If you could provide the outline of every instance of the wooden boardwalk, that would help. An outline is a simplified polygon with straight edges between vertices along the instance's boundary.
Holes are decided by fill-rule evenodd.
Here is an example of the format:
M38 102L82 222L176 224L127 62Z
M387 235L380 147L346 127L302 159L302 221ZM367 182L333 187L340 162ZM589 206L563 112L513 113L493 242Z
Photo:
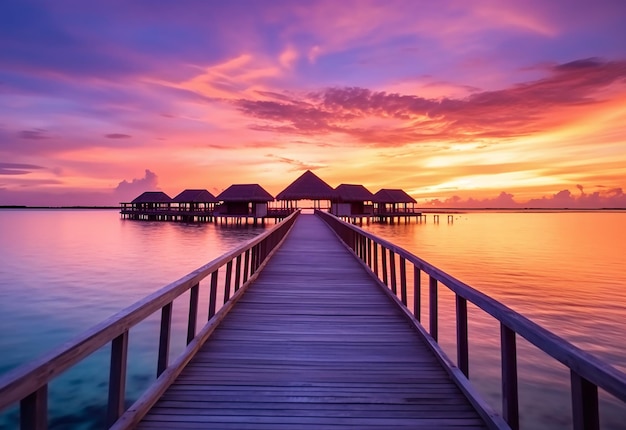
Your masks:
M417 332L357 260L339 241L321 219L311 215L301 215L285 242L194 358L139 425L139 429L199 428L232 429L315 429L366 428L475 429L487 426L443 368Z

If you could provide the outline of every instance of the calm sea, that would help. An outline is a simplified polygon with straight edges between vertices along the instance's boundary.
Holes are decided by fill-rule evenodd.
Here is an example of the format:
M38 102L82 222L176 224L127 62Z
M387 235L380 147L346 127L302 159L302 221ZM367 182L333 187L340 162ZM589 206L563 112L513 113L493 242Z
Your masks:
M240 243L262 232L264 227L237 227L208 224L192 225L121 220L114 210L0 210L0 375L68 341L77 334L168 283L179 278ZM467 283L497 299L578 346L598 356L625 372L626 366L626 212L584 212L516 213L473 212L454 215L451 223L443 215L437 224L429 214L426 222L393 225L371 224L363 227L398 244ZM570 428L569 374L565 368L520 339L518 359L522 428ZM108 374L108 346L53 382L50 387L51 428L103 428ZM470 306L470 378L497 410L500 400L499 323ZM155 379L158 320L155 316L131 331L127 396L131 403ZM440 341L450 356L455 358L454 298L440 287ZM626 422L626 407L601 392L601 427L619 430ZM185 297L174 303L174 329L184 333ZM13 408L0 416L0 428L14 428L17 413ZM172 356L185 347L181 342L172 344Z

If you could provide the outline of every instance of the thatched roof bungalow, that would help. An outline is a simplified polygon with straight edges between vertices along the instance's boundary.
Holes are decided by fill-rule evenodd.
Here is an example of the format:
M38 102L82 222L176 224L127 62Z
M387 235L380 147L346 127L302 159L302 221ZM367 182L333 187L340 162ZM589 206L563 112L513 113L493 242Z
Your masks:
M416 200L401 189L382 189L375 193L373 199L374 207L374 212L378 215L410 214L415 212L415 208Z
M267 208L268 202L273 201L274 197L270 194L258 184L233 184L215 198L222 203L215 208L214 215L225 216L249 216L257 218L267 216Z
M183 211L212 211L215 205L218 201L216 197L206 189L186 189L171 200L176 205L178 210Z
M289 207L297 208L297 201L302 200L313 200L314 208L321 208L321 201L331 201L335 195L333 188L308 169L299 177L276 196L276 200L281 201L284 207L291 208Z
M146 191L132 201L131 204L132 208L136 210L167 210L171 207L172 199L166 193L159 191Z
M373 215L373 207L372 202L374 195L362 185L352 184L340 184L335 190L335 195L332 200L331 213L337 216L366 216Z

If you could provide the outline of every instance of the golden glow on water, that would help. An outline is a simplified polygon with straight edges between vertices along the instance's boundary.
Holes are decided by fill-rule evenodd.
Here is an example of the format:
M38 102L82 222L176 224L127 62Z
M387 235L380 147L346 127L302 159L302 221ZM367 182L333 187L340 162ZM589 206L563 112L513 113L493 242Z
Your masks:
M626 252L626 212L497 213L455 213L453 223L446 223L446 215L441 215L437 224L429 214L426 223L397 224L393 225L369 224L366 229L401 246L466 283L493 297L581 348L626 371L626 286L626 268L623 263ZM565 367L518 337L518 360L520 384L520 404L523 428L571 428L569 373ZM499 322L470 304L469 311L470 361L470 378L493 405L500 405L500 343ZM456 358L455 306L453 294L440 285L439 290L439 340L450 357ZM602 428L619 429L626 420L626 408L601 392ZM422 302L427 303L428 280L422 276ZM428 327L428 308L422 306L422 321Z

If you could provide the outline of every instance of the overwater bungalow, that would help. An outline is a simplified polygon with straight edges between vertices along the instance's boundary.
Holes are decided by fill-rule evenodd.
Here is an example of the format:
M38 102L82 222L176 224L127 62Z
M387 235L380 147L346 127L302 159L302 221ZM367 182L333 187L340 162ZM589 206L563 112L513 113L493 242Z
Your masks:
M273 196L258 184L233 184L215 198L221 203L214 208L214 216L226 221L230 218L235 218L239 224L242 219L252 218L256 224L258 218L263 221L268 215L268 203L274 200Z
M352 184L341 184L335 188L335 194L332 200L330 212L336 216L347 218L370 218L373 214L373 202L374 195L362 185Z
M393 222L395 217L396 219L404 218L406 222L410 217L416 217L420 220L422 213L415 209L416 200L401 189L380 189L374 196L373 202L374 206L374 214L379 221L389 221Z
M169 212L171 208L172 200L166 193L159 191L148 191L143 193L129 203L121 203L121 213L123 218L142 220L167 220Z
M298 208L298 202L304 200L313 202L313 208L317 209L328 208L335 195L334 189L311 171L308 170L299 177L277 195L276 200L280 202L281 209L294 210Z
M175 213L173 216L175 220L188 222L201 221L205 222L211 220L214 208L218 201L216 197L206 189L186 189L172 199L172 208Z

